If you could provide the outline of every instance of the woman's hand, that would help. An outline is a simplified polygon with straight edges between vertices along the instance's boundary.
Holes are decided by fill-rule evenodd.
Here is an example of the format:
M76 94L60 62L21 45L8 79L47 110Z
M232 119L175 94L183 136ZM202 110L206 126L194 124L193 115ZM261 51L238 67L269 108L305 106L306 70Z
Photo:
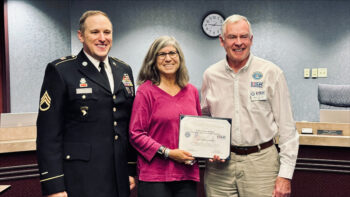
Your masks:
M211 159L209 159L209 162L222 162L222 163L226 161L223 159L219 159L221 158L217 155L213 155L215 156Z
M133 190L134 189L136 185L135 180L135 178L131 176L129 176L130 190Z
M171 149L169 152L169 156L168 156L169 158L174 160L179 163L192 164L192 162L193 162L195 158L191 156L193 155L192 154L186 151L178 149Z

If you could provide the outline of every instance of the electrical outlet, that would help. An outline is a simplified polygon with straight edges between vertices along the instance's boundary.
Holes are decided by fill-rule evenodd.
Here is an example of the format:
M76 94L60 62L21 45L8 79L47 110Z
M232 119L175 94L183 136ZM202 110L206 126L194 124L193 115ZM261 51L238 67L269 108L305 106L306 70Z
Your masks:
M318 68L318 77L322 77L326 78L327 76L327 68Z
M312 68L312 76L313 78L317 78L318 76L318 69L316 68Z
M302 128L301 134L313 134L312 128Z
M310 68L304 68L304 78L309 78L310 76Z

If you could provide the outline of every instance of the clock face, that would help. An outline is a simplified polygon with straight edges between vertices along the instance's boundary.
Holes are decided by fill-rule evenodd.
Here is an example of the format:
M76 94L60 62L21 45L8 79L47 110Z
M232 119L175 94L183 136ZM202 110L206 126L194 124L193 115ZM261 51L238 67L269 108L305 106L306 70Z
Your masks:
M205 34L210 37L218 37L221 33L221 27L224 21L224 17L221 14L217 13L211 13L207 15L206 15L203 20L202 23L202 29Z

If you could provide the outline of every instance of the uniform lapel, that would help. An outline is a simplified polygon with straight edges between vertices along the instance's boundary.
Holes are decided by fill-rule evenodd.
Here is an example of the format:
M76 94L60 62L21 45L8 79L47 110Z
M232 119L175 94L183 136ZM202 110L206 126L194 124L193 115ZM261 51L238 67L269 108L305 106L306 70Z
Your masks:
M116 93L121 83L120 83L122 79L123 74L123 70L122 67L117 64L119 63L115 61L111 58L109 58L109 62L111 66L112 71L114 80L114 93Z
M109 81L106 81L96 68L89 60L85 55L83 51L81 51L78 55L79 67L79 71L85 75L85 76L99 85L105 89L109 92L111 92L108 82Z

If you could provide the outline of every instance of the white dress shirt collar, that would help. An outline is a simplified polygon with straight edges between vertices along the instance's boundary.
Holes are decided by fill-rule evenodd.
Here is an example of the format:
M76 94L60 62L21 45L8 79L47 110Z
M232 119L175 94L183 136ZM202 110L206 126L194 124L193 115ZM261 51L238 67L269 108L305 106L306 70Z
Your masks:
M99 72L100 70L99 66L100 62L100 61L96 59L91 56L86 52L83 49L83 51L92 64L98 69ZM109 64L108 57L106 57L104 61L102 62L104 62L106 71L109 72L107 71L111 72L111 69Z
M114 80L111 67L109 63L109 59L107 56L104 61L103 61L105 65L105 69L107 74L108 79L111 89L112 94L114 91ZM100 62L101 61L97 60L91 56L86 52L83 50L84 53L91 62L96 68L100 73L100 70L99 66Z
M247 70L252 60L254 55L251 53L250 54L248 60L244 66L240 69L238 73L244 70ZM225 62L225 67L226 71L230 72L234 72L233 70L229 65L227 60L227 56L226 55Z

